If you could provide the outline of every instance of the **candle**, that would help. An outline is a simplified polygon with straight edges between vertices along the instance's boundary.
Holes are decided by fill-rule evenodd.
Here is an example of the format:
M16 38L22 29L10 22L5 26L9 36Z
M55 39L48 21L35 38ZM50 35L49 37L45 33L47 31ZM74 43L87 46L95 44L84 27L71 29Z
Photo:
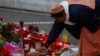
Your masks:
M62 41L66 43L67 41L68 43L68 34L63 34L62 37Z
M24 50L24 54L27 54L29 52L30 48L30 42L31 42L29 38L24 38L23 42Z

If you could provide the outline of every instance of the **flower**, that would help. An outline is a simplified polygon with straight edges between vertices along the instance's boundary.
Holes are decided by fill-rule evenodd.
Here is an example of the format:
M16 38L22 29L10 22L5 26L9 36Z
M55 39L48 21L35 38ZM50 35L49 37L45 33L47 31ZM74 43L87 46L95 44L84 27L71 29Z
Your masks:
M12 56L10 55L11 53L11 48L10 50L6 48L5 47L6 42L8 42L12 44L14 46L12 43L17 44L21 41L21 38L18 33L15 32L15 26L17 25L13 24L15 23L9 22L8 23L0 25L1 29L0 27L0 54L4 56ZM0 22L1 24L1 20ZM3 49L2 50L2 48L3 48Z
M1 40L2 36L0 33L0 38Z
M16 43L20 42L20 38L21 38L18 33L15 32L15 28L12 26L15 25L15 24L11 22L12 23L9 22L5 24L4 24L2 28L2 31L0 32L2 36L3 37L7 40L5 41L11 42L15 42Z

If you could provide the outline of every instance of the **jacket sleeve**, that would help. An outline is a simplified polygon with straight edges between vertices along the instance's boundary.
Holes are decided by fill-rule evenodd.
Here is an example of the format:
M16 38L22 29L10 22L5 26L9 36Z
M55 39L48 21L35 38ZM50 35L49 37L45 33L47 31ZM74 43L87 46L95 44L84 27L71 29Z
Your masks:
M47 47L54 42L59 35L62 31L64 29L64 25L66 24L62 23L58 23L57 21L55 21L49 34L48 39L45 45Z

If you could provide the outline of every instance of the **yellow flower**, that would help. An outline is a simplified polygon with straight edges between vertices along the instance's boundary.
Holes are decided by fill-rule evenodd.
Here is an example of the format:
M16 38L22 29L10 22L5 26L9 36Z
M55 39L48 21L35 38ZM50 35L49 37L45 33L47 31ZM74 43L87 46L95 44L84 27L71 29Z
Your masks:
M0 38L2 38L2 35L0 33Z

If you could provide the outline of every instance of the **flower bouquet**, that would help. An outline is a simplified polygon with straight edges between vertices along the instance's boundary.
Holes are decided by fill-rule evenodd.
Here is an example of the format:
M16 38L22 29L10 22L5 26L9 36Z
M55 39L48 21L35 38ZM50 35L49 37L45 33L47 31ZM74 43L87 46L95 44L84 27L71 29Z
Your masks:
M11 51L10 46L12 48L13 46L13 50L15 48L17 50L18 49L17 46L21 40L21 38L18 34L18 33L15 32L15 24L11 22L5 23L6 24L2 24L1 25L2 21L0 21L0 55L7 56L12 55L10 54L14 51ZM7 47L8 45L9 47L10 48ZM14 47L14 46L15 46L16 47Z

